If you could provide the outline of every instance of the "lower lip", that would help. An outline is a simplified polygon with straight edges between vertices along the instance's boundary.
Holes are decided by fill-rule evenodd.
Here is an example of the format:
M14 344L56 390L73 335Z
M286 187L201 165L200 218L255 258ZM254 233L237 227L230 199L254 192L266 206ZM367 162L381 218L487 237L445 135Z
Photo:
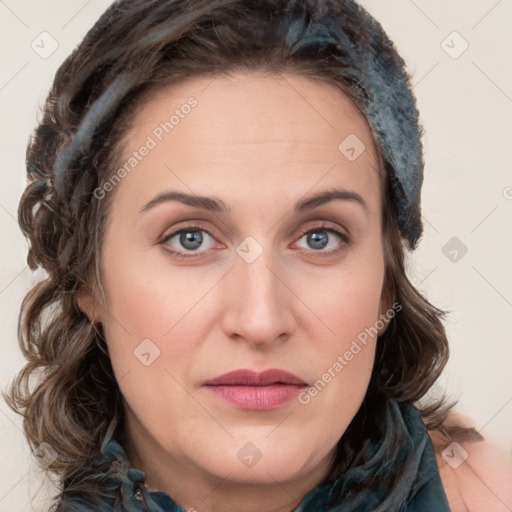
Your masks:
M268 410L276 408L294 399L306 386L300 385L275 384L277 385L259 386L231 385L211 385L205 386L209 391L221 399L241 409L258 410Z

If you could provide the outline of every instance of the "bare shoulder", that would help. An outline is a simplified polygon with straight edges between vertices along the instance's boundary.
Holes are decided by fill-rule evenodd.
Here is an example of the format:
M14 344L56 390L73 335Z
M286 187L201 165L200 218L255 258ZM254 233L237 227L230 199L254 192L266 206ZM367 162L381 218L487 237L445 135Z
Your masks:
M452 512L512 512L512 457L503 449L489 441L485 440L472 439L458 442L452 439L448 439L438 431L428 431L433 443L436 453L436 458L441 478L449 503ZM466 416L452 410L444 424L447 427L475 427L474 422Z

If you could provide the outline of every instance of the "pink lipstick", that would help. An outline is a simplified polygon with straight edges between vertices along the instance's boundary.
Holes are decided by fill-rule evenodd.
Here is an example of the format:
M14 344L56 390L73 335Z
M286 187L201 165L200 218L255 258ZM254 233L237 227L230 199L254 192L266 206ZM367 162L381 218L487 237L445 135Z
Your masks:
M203 384L212 394L238 408L253 410L267 410L276 408L294 399L307 384L295 375L280 369L272 369L259 373L244 369L233 371L207 381Z

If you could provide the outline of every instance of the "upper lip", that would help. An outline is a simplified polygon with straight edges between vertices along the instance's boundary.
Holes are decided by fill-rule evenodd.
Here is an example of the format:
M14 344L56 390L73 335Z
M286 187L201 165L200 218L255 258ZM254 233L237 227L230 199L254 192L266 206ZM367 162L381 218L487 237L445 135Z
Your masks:
M259 373L249 370L243 369L239 369L224 374L205 382L204 385L234 385L257 386L263 386L277 384L306 385L304 381L292 373L279 369L270 369Z

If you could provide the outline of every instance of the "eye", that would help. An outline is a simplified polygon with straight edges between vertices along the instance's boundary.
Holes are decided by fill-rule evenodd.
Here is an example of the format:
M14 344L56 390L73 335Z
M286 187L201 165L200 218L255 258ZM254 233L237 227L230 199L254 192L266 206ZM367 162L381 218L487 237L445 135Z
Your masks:
M209 238L212 242L214 239L210 233L200 226L196 225L191 225L180 229L171 233L164 238L161 242L164 246L166 250L175 256L180 258L197 256L194 254L185 254L188 252L193 252L200 253L212 248L212 246L204 248L205 250L202 251L198 249L204 244L205 240ZM178 245L178 250L170 248L174 239L177 239L173 242Z
M314 250L314 252L320 252L322 256L331 255L337 253L346 248L349 243L349 237L345 234L335 228L324 225L322 225L300 232L301 236L299 240L305 238L309 247L306 247ZM325 248L331 245L330 250L323 251Z
M164 246L165 250L170 253L174 257L180 258L195 257L213 248L215 239L210 233L201 226L197 225L190 225L175 231L164 237L160 243ZM299 240L305 238L309 248L319 256L331 256L345 249L349 244L349 237L337 229L330 226L322 225L301 232ZM330 245L333 246L329 251L322 250ZM204 248L205 240L211 242ZM199 249L203 246L203 251Z

